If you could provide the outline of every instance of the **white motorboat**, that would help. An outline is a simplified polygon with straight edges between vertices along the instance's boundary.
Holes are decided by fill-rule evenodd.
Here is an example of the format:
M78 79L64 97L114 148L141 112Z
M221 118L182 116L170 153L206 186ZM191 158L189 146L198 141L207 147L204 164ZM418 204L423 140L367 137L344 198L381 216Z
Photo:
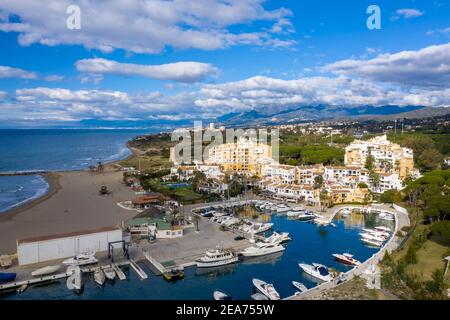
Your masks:
M314 213L306 211L297 215L296 220L303 221L309 221L315 219L317 217Z
M353 258L353 255L349 253L345 253L341 254L332 254L333 257L338 261L342 263L350 265L357 266L361 265L361 262Z
M240 252L245 257L254 257L267 255L283 251L285 250L285 247L277 243L268 243L258 242L252 246L247 248Z
M94 272L94 280L98 285L103 286L104 282L105 282L106 278L105 274L101 268L97 268Z
M276 212L278 214L284 214L288 212L289 211L291 211L291 208L290 207L285 205L282 205L277 207Z
M291 211L287 212L287 217L290 218L295 218L301 214L301 212L297 211Z
M110 267L103 269L103 271L105 275L105 277L109 280L114 280L116 276L116 272L113 267Z
M392 214L384 212L380 212L382 213L379 213L378 217L383 220L392 221L394 221L394 216Z
M269 237L262 240L266 243L281 243L286 242L291 240L291 239L288 232L283 232L279 233L277 232L273 232L273 234Z
M372 240L365 238L361 238L361 241L368 245L376 247L381 247L383 244L383 242L379 242L379 241Z
M65 265L76 265L80 266L85 265L94 264L98 262L98 259L95 258L95 251L90 251L92 252L88 252L82 253L74 257L64 260L63 263Z
M71 273L69 277L67 278L66 285L69 290L79 291L82 290L83 284L82 274L81 270L79 266L69 266L68 271L66 272Z
M343 208L345 209L340 210L339 213L340 215L345 216L349 215L351 212L349 209Z
M228 218L230 219L227 219L221 222L221 226L222 225L229 227L233 225L237 224L241 221L237 218L231 217Z
M280 296L278 292L274 288L273 284L266 283L265 281L257 279L253 279L253 284L257 290L261 292L263 294L270 300L280 300Z
M381 243L385 241L385 238L380 236L375 235L370 233L360 233L361 238L362 238L379 242L381 242Z
M259 293L256 293L250 296L254 300L260 301L269 300L264 294L257 292Z
M377 226L373 228L379 231L390 233L392 232L392 229L388 227L382 226Z
M213 217L222 217L227 216L230 214L226 212L215 212L213 215Z
M299 282L293 281L292 282L293 286L299 290L300 292L304 292L308 290L308 288L303 284Z
M303 271L311 276L320 280L323 281L327 282L332 280L332 277L328 270L328 268L322 264L314 263L312 265L299 263L299 266Z
M196 264L198 268L215 267L234 263L238 261L238 256L231 251L218 248L219 249L207 250L205 256L202 257L196 260Z
M315 218L313 221L319 226L326 226L331 224L331 221L328 219L324 219L326 218L318 217L320 218Z
M215 300L226 301L234 300L230 296L220 291L215 291L213 294Z
M248 230L248 233L253 234L257 234L262 233L271 229L273 225L273 223L254 223L252 227Z
M32 276L37 277L52 274L58 271L61 267L60 265L55 265L51 266L47 266L36 270L31 273Z
M381 231L374 229L363 228L362 230L366 233L383 238L385 240L386 240L390 237L390 233L383 231Z

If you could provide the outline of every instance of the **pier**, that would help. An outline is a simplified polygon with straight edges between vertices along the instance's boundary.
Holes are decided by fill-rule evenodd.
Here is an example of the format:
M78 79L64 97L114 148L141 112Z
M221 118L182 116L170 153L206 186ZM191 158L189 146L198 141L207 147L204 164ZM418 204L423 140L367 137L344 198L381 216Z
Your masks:
M131 267L134 269L141 279L142 280L144 280L148 278L148 276L144 271L134 260L130 259L129 262Z
M144 256L151 265L155 270L156 271L154 271L156 275L161 275L166 272L167 272L167 270L160 262L155 259L146 251L143 252Z
M24 288L22 292L29 286L58 280L67 278L72 274L68 272L63 272L56 274L50 275L32 278L27 280L23 280L6 283L0 285L0 292L16 289ZM111 264L100 266L88 266L80 269L83 274L89 273L93 273L96 269L100 268L103 270L111 267L115 270L117 275L120 280L125 280L126 276L120 268L124 266L131 265L141 278L147 278L147 276L143 270L133 261L125 261L123 262L117 263L110 265ZM133 262L137 266L138 270L133 266Z

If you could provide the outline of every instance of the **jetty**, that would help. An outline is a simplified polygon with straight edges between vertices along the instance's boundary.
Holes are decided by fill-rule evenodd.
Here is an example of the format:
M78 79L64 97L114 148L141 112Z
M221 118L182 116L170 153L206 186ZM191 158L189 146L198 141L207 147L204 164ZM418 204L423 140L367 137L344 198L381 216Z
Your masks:
M112 264L112 267L116 273L118 277L121 281L126 280L126 277L124 273L116 263Z
M143 254L144 256L151 265L152 269L154 269L155 270L151 270L157 275L161 275L168 271L167 270L160 262L155 259L146 251L144 251Z
M144 271L134 260L130 259L129 261L130 265L135 271L139 276L142 279L140 280L144 280L148 278L148 276Z

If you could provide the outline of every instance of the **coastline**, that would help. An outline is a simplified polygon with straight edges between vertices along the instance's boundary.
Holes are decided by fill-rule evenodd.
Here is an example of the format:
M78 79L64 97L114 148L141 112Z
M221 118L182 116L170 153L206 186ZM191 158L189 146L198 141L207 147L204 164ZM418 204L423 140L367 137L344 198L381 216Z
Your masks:
M11 219L18 214L24 211L31 209L37 205L49 199L61 189L61 187L59 183L60 173L56 172L48 172L39 174L48 184L48 189L46 193L40 197L27 201L20 205L14 207L4 212L0 213L0 223Z

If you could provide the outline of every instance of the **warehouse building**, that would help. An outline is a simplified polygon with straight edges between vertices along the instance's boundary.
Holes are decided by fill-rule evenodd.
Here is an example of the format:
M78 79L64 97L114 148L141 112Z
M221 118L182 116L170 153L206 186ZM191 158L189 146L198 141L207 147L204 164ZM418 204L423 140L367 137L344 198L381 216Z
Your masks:
M97 252L108 251L108 247L110 243L117 243L113 245L118 248L123 245L115 242L123 240L122 228L114 227L104 227L104 228L52 235L23 239L17 240L17 249L19 265L24 265L71 257L80 253L93 250Z

